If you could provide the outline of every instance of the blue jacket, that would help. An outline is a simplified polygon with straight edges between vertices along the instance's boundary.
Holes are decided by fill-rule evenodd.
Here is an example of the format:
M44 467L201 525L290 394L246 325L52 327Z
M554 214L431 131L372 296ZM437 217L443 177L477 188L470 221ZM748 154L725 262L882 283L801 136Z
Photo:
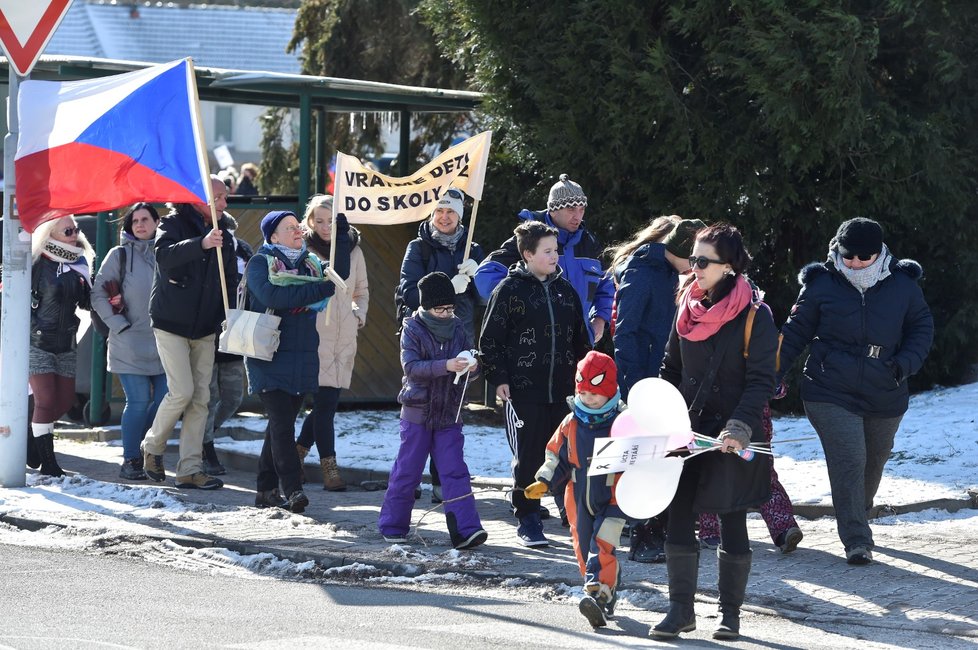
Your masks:
M615 271L617 290L617 304L614 333L615 355L618 371L618 380L623 399L627 399L628 392L633 385L643 378L658 377L666 345L675 316L678 273L665 257L666 246L661 243L648 243L637 248Z
M906 412L909 400L907 378L921 368L933 341L934 329L932 316L918 283L923 271L915 260L893 258L890 264L890 275L862 294L830 262L808 264L798 275L802 287L788 320L782 328L781 373L786 371L807 346L812 345L803 371L802 396L805 401L833 403L863 417L896 417ZM879 346L878 352L869 346Z
M282 262L286 268L307 276L314 274L305 263L306 257L311 254L305 251L294 266L274 247L266 244L262 246L248 264L246 270L248 297L247 310L260 312L270 308L281 318L279 347L271 361L249 358L244 359L251 393L256 394L276 390L296 395L318 391L318 349L319 339L316 326L316 312L307 307L333 295L335 291L334 283L326 281L285 286L273 285L269 279L268 258L272 257ZM342 277L349 275L349 246L347 233L337 233L337 240L345 243L337 248L335 271Z
M463 234L456 249L452 251L432 238L430 221L426 220L419 225L417 238L408 243L400 270L400 278L396 293L401 293L406 306L413 312L419 308L420 300L417 284L422 277L433 272L443 272L451 278L458 274L458 266L463 262L464 244L468 232L463 228ZM470 335L474 336L474 317L475 307L479 300L478 294L471 282L465 293L456 296L456 317L461 319ZM468 256L477 263L481 263L486 256L478 243L473 242ZM430 253L425 264L425 246Z
M558 262L564 277L573 287L581 301L584 319L592 345L594 336L590 323L591 318L599 317L609 324L615 292L613 280L605 274L600 261L601 246L593 234L583 224L574 234L558 228ZM474 278L476 287L483 298L488 299L497 285L505 278L512 265L522 260L517 248L515 235L504 242L502 247L490 254L480 266ZM533 220L540 221L552 227L556 227L547 211L532 211L524 209L518 215L519 219L526 221Z

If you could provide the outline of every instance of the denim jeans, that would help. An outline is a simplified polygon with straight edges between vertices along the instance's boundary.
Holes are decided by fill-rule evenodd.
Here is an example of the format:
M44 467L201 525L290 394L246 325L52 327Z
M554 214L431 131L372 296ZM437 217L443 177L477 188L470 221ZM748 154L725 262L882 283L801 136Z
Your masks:
M846 551L859 547L873 550L873 537L868 521L867 511L872 507L885 465L891 451L896 432L903 417L879 418L862 417L832 403L806 401L804 404L807 416L820 438L825 456L839 536Z
M127 399L121 421L123 448L123 458L127 460L141 457L140 444L146 432L151 424L159 406L167 392L166 374L153 375L117 374Z

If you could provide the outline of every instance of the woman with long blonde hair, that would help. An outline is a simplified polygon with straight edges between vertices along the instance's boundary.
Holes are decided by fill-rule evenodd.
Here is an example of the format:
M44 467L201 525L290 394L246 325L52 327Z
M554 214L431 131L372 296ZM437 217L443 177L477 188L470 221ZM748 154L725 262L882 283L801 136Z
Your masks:
M55 456L53 442L54 422L68 411L75 399L76 336L80 321L75 313L77 308L90 309L91 269L94 252L72 214L40 224L32 235L31 323L29 357L29 381L34 403L31 419L32 440L28 439L28 464L35 468L39 466L41 475L64 476Z

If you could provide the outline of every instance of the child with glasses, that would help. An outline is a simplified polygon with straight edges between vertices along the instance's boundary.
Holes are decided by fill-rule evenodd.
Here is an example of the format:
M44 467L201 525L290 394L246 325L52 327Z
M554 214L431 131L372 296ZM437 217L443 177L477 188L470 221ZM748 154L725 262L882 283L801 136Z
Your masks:
M415 488L420 482L425 462L430 454L439 468L446 520L452 546L457 549L471 549L485 542L489 535L482 527L471 488L469 472L463 456L464 440L459 408L467 383L476 377L478 365L470 350L473 342L461 320L454 315L456 295L451 279L444 273L434 272L423 277L418 283L421 307L405 319L401 337L401 362L404 373L398 402L402 405L400 419L400 446L390 477L378 523L379 530L387 542L402 543L408 541Z

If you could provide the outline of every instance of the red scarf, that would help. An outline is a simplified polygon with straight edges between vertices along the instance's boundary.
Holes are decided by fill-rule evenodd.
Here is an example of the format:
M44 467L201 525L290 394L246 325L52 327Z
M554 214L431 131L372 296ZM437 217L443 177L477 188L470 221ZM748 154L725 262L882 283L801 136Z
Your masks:
M737 316L751 300L752 292L750 285L743 275L738 275L734 287L726 297L710 307L706 307L702 301L706 293L695 280L689 286L681 295L677 323L677 332L680 337L692 341L703 341L714 335L722 326Z

